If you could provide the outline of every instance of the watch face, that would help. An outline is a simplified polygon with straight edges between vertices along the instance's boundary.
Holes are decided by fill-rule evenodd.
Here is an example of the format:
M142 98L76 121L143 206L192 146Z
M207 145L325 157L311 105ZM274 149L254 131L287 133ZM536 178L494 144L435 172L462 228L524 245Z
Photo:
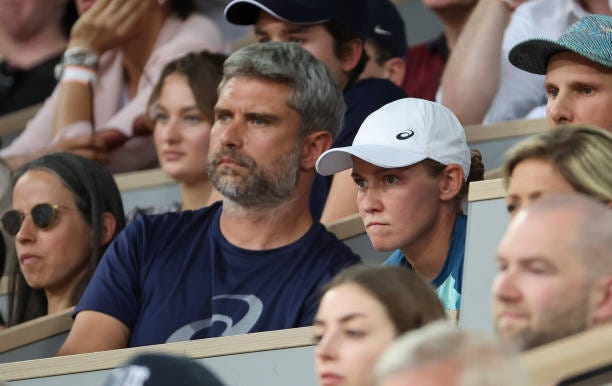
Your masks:
M97 66L98 62L98 55L95 53L81 48L75 47L67 50L64 54L61 61L55 66L54 70L54 74L57 80L61 78L64 68L69 65L74 65L87 67L91 68L95 70Z

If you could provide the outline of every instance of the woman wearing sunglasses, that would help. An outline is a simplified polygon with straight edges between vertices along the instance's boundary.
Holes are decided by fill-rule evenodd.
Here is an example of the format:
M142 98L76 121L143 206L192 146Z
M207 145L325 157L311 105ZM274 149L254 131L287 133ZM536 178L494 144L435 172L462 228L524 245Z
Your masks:
M114 237L125 225L124 213L120 194L112 176L106 169L95 162L76 155L65 153L52 153L27 163L15 172L13 180L13 208L2 215L0 219L5 232L14 237L17 256L9 281L9 304L8 327L72 306L78 301L107 246Z

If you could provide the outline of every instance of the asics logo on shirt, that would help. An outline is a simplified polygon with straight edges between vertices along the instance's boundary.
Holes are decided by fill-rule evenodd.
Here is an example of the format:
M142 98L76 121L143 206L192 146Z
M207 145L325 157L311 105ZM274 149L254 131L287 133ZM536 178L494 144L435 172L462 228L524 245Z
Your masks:
M210 318L192 322L180 328L170 335L166 342L167 343L191 340L194 335L200 331L211 327L214 323L219 322L224 323L226 327L220 336L224 336L235 335L248 333L258 321L263 311L263 303L256 295L233 295L228 294L224 295L218 295L212 298L213 302L220 299L232 299L242 301L246 303L248 307L247 311L241 319L235 323L231 316L220 314L213 314Z

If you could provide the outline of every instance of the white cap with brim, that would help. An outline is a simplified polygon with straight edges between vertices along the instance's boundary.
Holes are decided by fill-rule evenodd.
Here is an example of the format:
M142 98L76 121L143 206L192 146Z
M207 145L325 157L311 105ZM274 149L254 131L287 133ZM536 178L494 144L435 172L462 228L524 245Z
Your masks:
M330 175L353 167L352 155L382 168L395 168L413 165L428 158L444 164L458 164L463 170L465 180L469 173L471 158L463 127L452 112L447 108L437 103L421 99L405 98L390 103L370 114L363 122L351 146L331 149L322 154L317 161L316 168L321 175Z

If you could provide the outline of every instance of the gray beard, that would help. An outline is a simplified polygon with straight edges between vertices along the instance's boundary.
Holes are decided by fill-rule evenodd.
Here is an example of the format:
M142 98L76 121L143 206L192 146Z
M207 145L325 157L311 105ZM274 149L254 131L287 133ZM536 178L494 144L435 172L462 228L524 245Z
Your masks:
M274 207L291 197L296 185L299 171L299 147L297 146L292 151L276 159L272 166L268 170L263 169L251 158L240 154L232 149L224 149L216 153L208 162L208 175L214 187L226 198L244 207L260 207L267 208ZM231 169L217 166L222 156L229 156L236 160L249 170L245 176L238 175Z

